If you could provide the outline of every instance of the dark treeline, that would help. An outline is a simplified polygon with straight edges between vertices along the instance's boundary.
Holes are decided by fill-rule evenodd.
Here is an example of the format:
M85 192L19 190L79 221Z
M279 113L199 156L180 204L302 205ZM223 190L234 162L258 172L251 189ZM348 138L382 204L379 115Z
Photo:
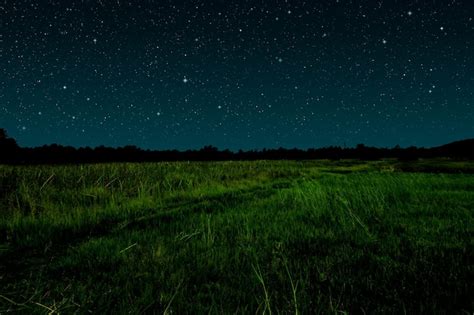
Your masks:
M412 160L420 158L448 157L453 158L474 159L474 138L450 143L442 146L430 148L419 148L415 147L401 148L397 146L393 148L382 148L370 147L360 144L353 148L343 148L336 146L306 150L281 148L231 152L230 150L221 150L212 146L206 146L199 150L189 150L185 151L171 150L158 151L141 149L135 146L128 146L116 148L101 146L94 148L86 147L78 148L53 144L32 148L23 148L18 146L15 140L9 137L4 129L0 129L0 163L17 164L81 163L120 162L182 161L205 161L228 160L256 160L263 159L272 160L289 159L293 160L314 159L354 159L373 160L385 158L397 158L403 160Z

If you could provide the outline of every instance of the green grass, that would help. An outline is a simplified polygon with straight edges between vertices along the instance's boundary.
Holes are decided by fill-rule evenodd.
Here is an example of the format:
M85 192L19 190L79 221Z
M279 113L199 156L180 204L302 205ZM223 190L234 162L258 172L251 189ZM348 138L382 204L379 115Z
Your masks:
M439 160L418 162L376 161L280 161L189 163L109 164L73 166L0 166L0 312L39 313L191 313L294 313L473 313L474 186L473 163ZM439 164L441 172L433 173Z

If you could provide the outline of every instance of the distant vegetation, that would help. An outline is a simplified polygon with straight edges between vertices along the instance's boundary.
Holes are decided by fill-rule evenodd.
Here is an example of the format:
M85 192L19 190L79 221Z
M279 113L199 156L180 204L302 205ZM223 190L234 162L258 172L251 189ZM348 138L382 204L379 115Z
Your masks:
M236 160L281 160L288 159L297 160L320 159L351 159L374 160L385 158L396 158L404 160L413 160L421 158L452 157L450 158L474 159L474 138L455 142L442 146L430 148L419 148L415 147L401 148L397 146L393 148L383 148L369 147L363 144L359 144L354 148L343 148L335 146L330 147L304 150L295 148L291 149L280 148L276 149L264 149L257 151L241 151L233 152L229 150L220 150L213 146L206 146L199 150L189 150L185 151L171 150L160 151L144 150L134 146L128 146L117 148L113 148L101 146L94 148L87 147L83 148L77 148L53 144L34 148L21 148L17 145L15 140L7 136L5 130L0 129L0 163L19 164L87 163L108 162L146 162L169 161L213 161Z
M472 296L474 272L474 185L474 162L438 159L407 162L392 160L366 162L354 160L324 161L262 161L123 163L87 165L0 166L0 313L51 314L55 313L128 314L146 313L175 314L291 313L295 314L396 313L422 314L447 313L473 314L474 308Z

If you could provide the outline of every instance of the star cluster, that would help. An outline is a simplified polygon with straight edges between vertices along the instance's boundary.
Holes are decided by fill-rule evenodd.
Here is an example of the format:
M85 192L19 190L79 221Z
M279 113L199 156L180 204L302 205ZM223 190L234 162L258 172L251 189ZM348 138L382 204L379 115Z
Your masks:
M380 146L409 145L430 146L473 136L474 68L474 1L352 1L346 0L312 1L226 1L222 0L158 1L90 0L74 1L27 1L0 2L0 123L21 145L34 146L50 143L83 146L134 144L144 148L197 148L210 144L222 148L239 149L281 147L314 147L362 143Z

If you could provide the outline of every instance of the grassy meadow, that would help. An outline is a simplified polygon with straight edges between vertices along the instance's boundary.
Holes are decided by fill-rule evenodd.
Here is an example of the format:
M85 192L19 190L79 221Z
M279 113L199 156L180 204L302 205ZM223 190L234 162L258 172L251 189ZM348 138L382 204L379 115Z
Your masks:
M412 162L384 161L292 161L129 163L53 166L0 166L0 313L49 314L149 313L184 314L236 314L245 313L288 314L399 313L473 313L474 271L474 163L444 160Z

